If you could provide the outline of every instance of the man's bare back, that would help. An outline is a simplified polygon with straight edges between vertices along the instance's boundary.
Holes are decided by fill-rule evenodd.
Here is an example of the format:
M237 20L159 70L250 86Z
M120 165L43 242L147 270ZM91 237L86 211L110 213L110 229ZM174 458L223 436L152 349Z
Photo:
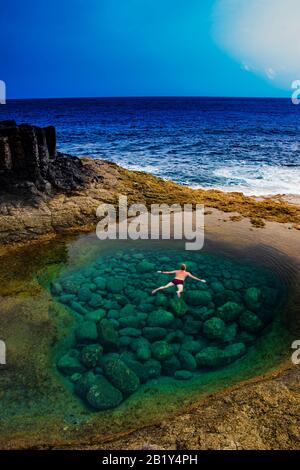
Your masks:
M185 278L189 277L200 282L207 282L203 279L198 278L190 273L191 272L186 271L186 265L183 264L179 270L169 271L158 271L158 273L167 274L175 274L175 276L173 280L167 284L156 289L152 291L153 296L156 292L157 292L161 290L166 289L170 287L175 286L177 287L177 295L179 299L183 291L184 284Z

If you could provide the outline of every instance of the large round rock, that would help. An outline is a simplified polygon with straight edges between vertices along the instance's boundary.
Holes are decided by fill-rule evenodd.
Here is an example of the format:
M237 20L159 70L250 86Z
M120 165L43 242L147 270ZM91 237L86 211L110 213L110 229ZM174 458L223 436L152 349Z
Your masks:
M119 336L117 331L115 330L114 325L110 320L104 319L98 325L99 338L102 345L108 350L114 350L118 349L119 343Z
M218 312L221 319L226 322L232 322L237 319L243 309L243 307L239 304L235 302L230 301L225 303L225 304L218 308Z
M198 365L201 367L213 368L223 366L226 362L223 351L216 347L208 347L203 350L196 355L196 360Z
M116 359L108 360L104 365L104 371L106 376L111 383L119 390L127 396L131 394L136 391L139 386L140 382L138 377L133 370L128 367L121 359Z
M103 376L98 376L94 383L90 388L87 394L86 399L89 404L94 408L98 410L105 410L114 408L118 406L122 402L123 398L122 393L116 388L107 380Z
M95 322L88 320L89 321L84 321L76 330L76 336L79 343L83 343L94 342L98 337L97 327Z
M92 344L84 347L81 352L81 360L84 365L88 368L93 368L97 366L102 355L103 349L99 344Z
M206 337L210 339L216 340L220 339L224 336L225 330L225 323L220 318L216 317L213 317L204 322L203 327L203 331Z
M259 317L250 311L247 310L242 313L239 319L239 323L241 328L247 331L247 332L254 333L258 332L263 326L263 324Z
M114 294L121 293L124 287L124 283L122 279L121 278L113 277L112 277L107 280L107 286L106 286L108 291Z
M192 306L205 306L209 304L212 300L212 297L209 291L204 291L198 290L200 291L190 291L187 295L187 303Z
M173 355L173 349L171 345L165 341L157 341L152 344L152 351L153 357L160 361L162 361Z
M173 314L165 310L161 309L150 313L147 322L149 327L165 327L171 324L174 319L174 318Z

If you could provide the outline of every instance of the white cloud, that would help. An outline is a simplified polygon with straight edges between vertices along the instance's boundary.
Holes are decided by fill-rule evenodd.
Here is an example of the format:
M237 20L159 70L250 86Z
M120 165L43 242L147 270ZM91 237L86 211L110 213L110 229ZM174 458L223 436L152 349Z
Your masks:
M300 0L218 0L215 15L215 25L214 30L218 43L240 62L245 71L251 71L259 74L278 85L289 89L293 80L300 79Z

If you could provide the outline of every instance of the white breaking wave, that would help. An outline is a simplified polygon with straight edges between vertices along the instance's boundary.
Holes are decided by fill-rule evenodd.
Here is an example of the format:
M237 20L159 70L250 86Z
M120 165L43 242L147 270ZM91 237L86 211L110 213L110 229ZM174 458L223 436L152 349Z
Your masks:
M274 166L268 166L245 165L241 166L228 166L217 169L213 172L214 176L225 178L229 180L228 184L217 186L214 188L229 192L236 191L244 193L246 195L261 196L283 194L289 195L296 194L300 194L300 167ZM193 188L198 188L208 189L207 187L199 186L193 186Z

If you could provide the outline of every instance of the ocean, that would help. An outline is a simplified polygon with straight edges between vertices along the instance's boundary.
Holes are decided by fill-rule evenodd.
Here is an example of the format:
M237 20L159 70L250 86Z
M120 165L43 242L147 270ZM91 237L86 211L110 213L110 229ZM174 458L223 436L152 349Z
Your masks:
M6 105L0 105L0 119L15 119L18 123L25 122L41 126L54 125L57 129L59 150L72 155L93 157L112 161L130 169L141 170L195 188L215 188L227 191L239 191L249 195L300 194L300 106L296 106L288 99L204 98L104 98L17 100L9 100Z

